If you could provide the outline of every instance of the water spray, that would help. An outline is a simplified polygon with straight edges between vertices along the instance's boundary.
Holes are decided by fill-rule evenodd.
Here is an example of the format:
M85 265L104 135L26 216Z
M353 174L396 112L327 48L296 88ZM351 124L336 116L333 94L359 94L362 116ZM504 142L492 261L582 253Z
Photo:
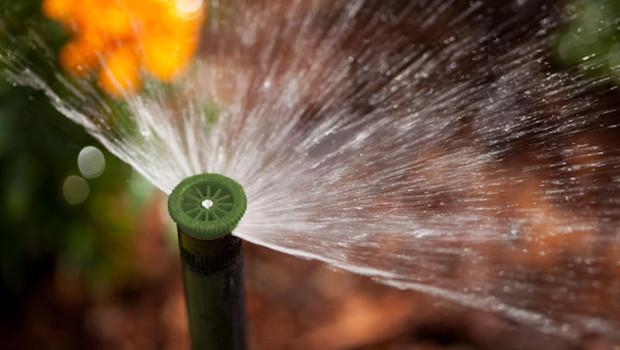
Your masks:
M244 296L242 240L230 235L245 212L247 204L246 197L242 187L232 179L218 174L201 174L186 178L174 188L169 198L168 206L171 217L177 223L180 254L182 263L184 286L188 316L191 342L191 349L225 349L238 350L247 349L246 332L246 312Z
M142 23L154 23L129 36L102 35L105 52L77 51L92 58L93 71L84 79L68 78L59 72L44 39L50 37L46 26L17 25L22 1L6 1L0 8L1 24L0 65L5 66L11 83L42 90L58 110L87 130L111 152L135 168L162 191L169 193L192 168L237 175L253 205L235 231L236 237L289 254L316 259L402 289L415 290L502 315L543 332L576 339L594 333L620 340L620 124L617 33L614 1L579 1L584 9L557 1L351 1L343 0L203 2L211 11L203 26L196 16L172 18L165 7L175 2L162 0L162 19L143 2L134 2ZM179 228L193 345L208 343L208 324L231 335L241 327L220 314L234 310L223 302L225 278L216 274L231 273L240 242L229 234L242 214L223 215L235 205L223 205L215 187L193 187L189 178L171 196L171 213ZM99 89L108 85L90 78L106 76L100 58L134 65L111 76L138 85L144 74L165 79L168 65L176 61L167 46L189 49L198 44L198 32L202 33L196 59L187 59L188 72L172 84L152 84L141 94L112 103ZM108 27L107 21L91 21L90 4L53 0L79 10L76 22ZM168 27L197 28L195 34L161 40ZM233 305L241 305L242 291L237 287ZM118 51L122 41L124 55L107 55ZM556 67L557 55L568 61ZM135 67L136 60L150 66ZM202 315L216 317L207 323ZM213 349L231 349L226 344Z

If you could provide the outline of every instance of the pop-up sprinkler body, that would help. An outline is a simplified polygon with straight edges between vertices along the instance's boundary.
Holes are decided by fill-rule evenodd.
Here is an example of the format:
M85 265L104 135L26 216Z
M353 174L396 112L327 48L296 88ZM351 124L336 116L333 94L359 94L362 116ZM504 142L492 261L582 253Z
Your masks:
M201 174L186 178L171 193L168 203L170 215L177 225L187 307L192 350L208 349L247 350L245 298L242 268L243 268L242 241L230 234L245 212L247 201L242 187L234 180L218 174Z

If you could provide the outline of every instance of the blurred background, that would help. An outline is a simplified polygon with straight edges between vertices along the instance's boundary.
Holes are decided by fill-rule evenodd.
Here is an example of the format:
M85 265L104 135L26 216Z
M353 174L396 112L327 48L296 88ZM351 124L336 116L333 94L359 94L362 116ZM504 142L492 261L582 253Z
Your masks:
M189 344L175 229L168 217L165 204L166 197L129 167L109 153L84 131L56 111L41 92L14 86L0 75L0 349L187 349ZM367 278L335 270L324 264L283 255L265 248L246 244L246 278L251 349L593 349L620 349L619 345L598 335L586 336L576 342L544 335L525 325L514 323L495 314L469 309L416 292L398 290L378 284ZM574 6L573 19L557 33L557 66L568 66L578 63L584 56L593 55L609 62L582 72L586 78L610 74L620 82L620 73L613 70L620 61L620 34L616 19L620 17L620 3L603 11L597 1L583 1ZM10 15L0 18L0 44L36 28L55 55L61 55L61 61L47 73L78 67L89 60L65 49L71 35L55 17L63 1L5 0L2 5ZM154 72L164 83L173 72L165 62ZM20 50L32 61L44 59L25 45ZM99 85L112 97L118 88L106 86L104 76ZM579 40L595 30L598 34L591 40ZM138 86L137 78L131 86L120 87L128 90ZM196 45L188 42L189 52ZM608 23L601 32L601 23Z

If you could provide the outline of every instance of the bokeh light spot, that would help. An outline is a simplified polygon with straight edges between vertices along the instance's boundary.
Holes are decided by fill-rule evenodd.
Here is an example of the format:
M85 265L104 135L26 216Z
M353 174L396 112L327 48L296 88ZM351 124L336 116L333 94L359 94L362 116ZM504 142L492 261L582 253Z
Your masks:
M85 179L75 175L71 175L66 178L63 184L63 195L65 199L69 204L74 205L80 204L86 200L89 194L89 188L88 184Z
M195 17L198 12L202 9L203 4L203 0L177 0L176 5L177 11L182 15L187 18Z
M103 153L97 148L93 146L88 146L83 148L80 152L78 156L78 167L82 175L87 178L95 178L101 175L105 168L105 159Z

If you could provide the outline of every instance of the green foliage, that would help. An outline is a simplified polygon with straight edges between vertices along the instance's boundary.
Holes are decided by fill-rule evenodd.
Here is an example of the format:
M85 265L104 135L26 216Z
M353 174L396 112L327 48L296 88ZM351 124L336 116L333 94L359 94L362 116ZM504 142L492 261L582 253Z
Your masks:
M132 218L133 211L118 212L118 206L129 206L131 198L123 190L132 169L106 153L107 165L102 177L89 180L90 194L84 204L70 205L63 197L62 189L65 178L70 175L79 175L77 156L82 147L95 143L81 128L72 124L53 109L38 92L23 88L11 88L0 94L0 186L2 194L0 202L0 273L4 286L19 292L28 285L26 271L35 270L42 272L53 267L53 262L60 262L79 273L97 280L111 279L111 266L121 264L123 259L130 260L122 250L136 225L136 219Z
M217 122L218 119L220 114L220 110L218 106L216 104L212 103L207 103L203 105L203 111L206 121L209 125Z
M136 215L150 187L146 185L138 198L130 191L126 191L127 181L132 172L131 168L106 152L106 169L100 177L86 180L91 192L83 203L70 205L63 195L63 183L69 175L80 175L77 163L78 152L86 145L98 144L93 138L54 109L42 92L11 85L4 75L2 59L0 62L0 292L18 298L41 276L48 275L59 266L83 277L84 281L91 286L111 288L132 276L134 263L129 246L139 222ZM0 55L18 55L32 66L38 68L37 72L44 80L60 72L56 57L58 50L67 38L61 27L55 22L44 18L39 12L40 0L21 0L17 1L3 1L0 5ZM44 51L32 43L37 40L46 44Z
M587 1L580 1L569 7L572 11L572 19L568 25L560 31L556 49L560 63L571 66L576 65L589 77L610 76L620 84L620 2L607 0L589 0Z

